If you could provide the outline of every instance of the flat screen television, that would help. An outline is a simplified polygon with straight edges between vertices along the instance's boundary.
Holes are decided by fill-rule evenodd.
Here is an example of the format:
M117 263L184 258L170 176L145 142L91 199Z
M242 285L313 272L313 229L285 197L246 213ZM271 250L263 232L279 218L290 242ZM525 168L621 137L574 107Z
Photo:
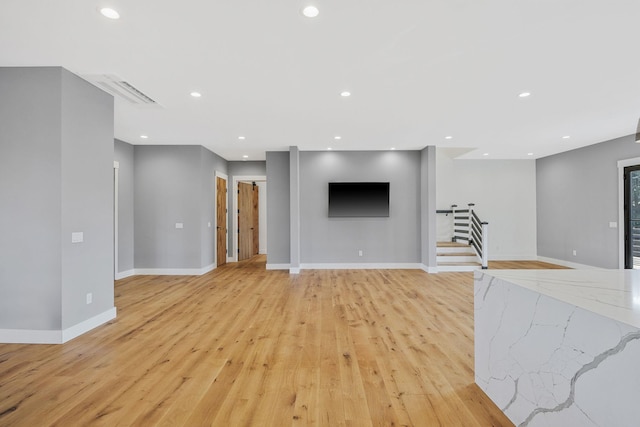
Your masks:
M328 182L328 217L389 217L389 191L390 187L389 182Z

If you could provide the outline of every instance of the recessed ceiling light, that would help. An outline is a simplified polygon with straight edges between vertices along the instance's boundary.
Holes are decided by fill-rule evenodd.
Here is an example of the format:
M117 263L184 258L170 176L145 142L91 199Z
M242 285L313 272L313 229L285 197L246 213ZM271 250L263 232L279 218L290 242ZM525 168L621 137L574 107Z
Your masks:
M302 11L303 15L307 17L312 18L316 17L319 13L319 9L317 7L310 5L311 6L306 6Z
M246 139L245 136L239 136L238 139L241 140L245 140Z
M246 155L241 156L245 159L246 159L250 156Z
M330 147L328 147L327 150L332 150L332 148Z
M191 92L190 95L195 98L200 98L202 96L201 93L197 92L193 91L195 92Z
M115 10L111 8L100 8L100 13L104 16L110 19L116 20L120 18L120 17L119 13Z
M570 139L570 136L568 135L566 135L561 138L565 139Z
M391 147L390 150L393 150L391 151L395 150L395 147Z
M483 156L487 156L490 154L488 153L484 153Z
M534 153L527 153L528 156L533 156Z
M518 95L521 98L525 98L530 96L532 94L529 92L523 92Z
M447 136L444 138L448 140L452 139L452 136Z
M348 91L344 91L339 94L343 97L347 97L351 96L351 93Z
M336 140L340 140L341 138L341 136L335 136L334 139Z
M146 135L140 135L140 138L143 139L148 139L148 136Z

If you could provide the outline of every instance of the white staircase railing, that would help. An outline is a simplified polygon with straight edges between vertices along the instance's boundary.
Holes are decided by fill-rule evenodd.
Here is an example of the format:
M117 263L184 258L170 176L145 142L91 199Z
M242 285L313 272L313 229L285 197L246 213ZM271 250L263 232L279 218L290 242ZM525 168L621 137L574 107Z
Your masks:
M480 220L474 209L475 204L469 203L467 209L458 209L458 205L451 205L451 210L438 210L437 213L452 214L453 219L452 223L453 225L452 242L458 242L463 241L467 244L472 247L479 258L483 269L488 269L488 222L484 222Z

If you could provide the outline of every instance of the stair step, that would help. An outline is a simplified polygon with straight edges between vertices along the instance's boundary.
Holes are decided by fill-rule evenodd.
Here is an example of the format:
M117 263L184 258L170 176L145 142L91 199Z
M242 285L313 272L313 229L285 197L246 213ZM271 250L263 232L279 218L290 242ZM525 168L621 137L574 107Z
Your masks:
M437 264L438 272L469 272L481 269L481 264L476 262L446 262Z
M469 245L465 243L453 242L437 242L437 247L469 247Z
M454 257L465 256L470 256L474 257L477 255L473 252L439 252L438 251L437 256L450 256Z

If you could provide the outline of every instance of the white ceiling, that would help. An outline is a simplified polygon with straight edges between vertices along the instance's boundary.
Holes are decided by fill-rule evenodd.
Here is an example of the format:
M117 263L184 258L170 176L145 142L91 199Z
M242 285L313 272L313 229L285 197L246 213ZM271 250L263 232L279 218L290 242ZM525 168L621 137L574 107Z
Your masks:
M164 0L3 0L0 5L0 66L62 66L79 75L116 74L161 104L157 109L142 108L116 99L115 137L133 144L201 144L229 160L263 160L267 150L282 150L294 144L302 150L420 149L427 145L470 148L464 158L536 158L634 133L640 114L640 0L193 0L180 2ZM104 5L119 10L121 20L108 20L97 12ZM312 20L301 15L303 5L316 4L321 14ZM193 90L203 93L198 100L189 95ZM527 99L517 97L524 90L532 93ZM340 97L342 90L351 91L351 98Z

